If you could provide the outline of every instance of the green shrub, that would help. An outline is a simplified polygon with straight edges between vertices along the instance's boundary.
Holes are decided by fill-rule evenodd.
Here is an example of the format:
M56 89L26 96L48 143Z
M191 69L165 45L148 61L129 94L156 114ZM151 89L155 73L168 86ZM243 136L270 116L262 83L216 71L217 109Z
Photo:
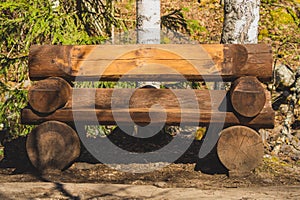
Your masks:
M113 18L113 12L112 1L105 1L105 3L97 1L95 4L89 4L90 1L78 1L74 0L68 1L60 1L59 7L54 7L49 0L6 0L0 2L0 62L1 66L0 73L0 129L8 128L10 136L25 135L31 130L32 126L25 126L20 124L20 109L26 106L27 102L27 90L30 85L27 66L29 49L31 44L100 44L110 36L112 24L117 27L122 27L122 22Z

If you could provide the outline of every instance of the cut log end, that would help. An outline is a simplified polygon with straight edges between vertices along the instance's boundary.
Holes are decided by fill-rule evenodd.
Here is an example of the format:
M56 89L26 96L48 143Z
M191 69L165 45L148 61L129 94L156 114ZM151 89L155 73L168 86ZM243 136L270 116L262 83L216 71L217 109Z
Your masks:
M221 131L219 139L217 145L217 153L219 158L222 163L229 171L240 172L244 173L252 170L258 166L262 160L264 151L262 140L258 133L254 130L250 128L243 126L232 126Z
M76 132L72 128L65 124L61 122L53 121L49 121L40 125L31 132L28 136L26 144L27 153L33 165L41 172L48 172L54 170L61 170L65 168L72 163L75 159L79 157L80 153L80 141Z
M40 113L49 113L53 112L57 109L64 106L68 100L70 96L71 92L71 87L68 82L61 78L57 77L51 77L37 82L29 89L28 95L29 103L34 110Z
M242 77L236 80L233 84L231 90L231 101L232 105L236 112L245 117L253 117L259 114L265 105L266 101L266 97L265 90L262 85L256 77L246 76L247 77Z

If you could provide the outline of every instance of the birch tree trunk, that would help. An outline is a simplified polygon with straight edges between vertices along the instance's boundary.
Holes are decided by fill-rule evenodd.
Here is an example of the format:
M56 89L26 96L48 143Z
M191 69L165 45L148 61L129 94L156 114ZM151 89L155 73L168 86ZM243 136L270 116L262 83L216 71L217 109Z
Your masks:
M259 15L260 0L224 0L224 21L222 35L221 43L226 44L253 44L257 43Z
M160 0L136 0L136 4L137 12L136 16L137 42L139 44L160 44ZM160 83L158 82L138 82L138 87L142 87L148 85L156 88L160 88Z
M137 29L137 43L140 44L159 44L160 42L160 0L138 0L136 1L137 13L137 19L136 17L137 23L136 27Z
M221 40L221 43L226 44L256 44L258 41L258 30L259 14L260 0L224 0L224 21ZM215 83L215 89L224 89L225 85L222 83Z

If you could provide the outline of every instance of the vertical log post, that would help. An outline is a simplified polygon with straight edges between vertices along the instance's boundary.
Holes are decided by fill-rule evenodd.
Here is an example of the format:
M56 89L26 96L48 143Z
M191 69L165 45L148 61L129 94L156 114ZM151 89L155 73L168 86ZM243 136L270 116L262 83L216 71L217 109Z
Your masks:
M29 103L32 108L36 111L42 113L49 113L53 112L57 109L64 106L68 100L71 94L71 89L72 89L68 82L61 78L57 77L52 77L36 82L29 90L28 95Z
M41 124L32 131L28 136L26 143L26 147L29 158L33 165L41 172L47 172L53 170L61 170L65 168L72 163L75 159L79 157L80 153L80 141L78 136L76 132L69 126L61 122L55 121L49 121Z
M256 131L250 128L243 126L232 126L221 131L219 139L217 145L217 154L221 162L229 171L229 173L232 172L239 174L242 174L246 172L249 172L259 165L262 160L264 152L264 149L261 137L259 135Z
M233 86L232 84L231 89L230 96L232 105L236 112L245 117L253 117L259 114L261 110L262 110L264 106L266 101L266 97L265 90L262 85L256 77L246 76L247 77L242 77L233 82Z

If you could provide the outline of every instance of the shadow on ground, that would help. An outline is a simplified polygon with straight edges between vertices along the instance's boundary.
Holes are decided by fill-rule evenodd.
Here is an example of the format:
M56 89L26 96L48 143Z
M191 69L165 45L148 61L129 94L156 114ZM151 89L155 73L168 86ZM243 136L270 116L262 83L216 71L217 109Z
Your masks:
M147 152L153 152L163 147L172 141L173 137L168 134L161 132L151 137L145 138L140 138L131 136L116 128L108 137L112 143L121 148L127 151L132 152L142 153ZM14 173L36 172L29 159L26 150L26 137L20 137L18 138L4 143L4 157L0 163L0 168L15 168ZM199 159L198 154L202 144L202 140L194 140L190 146L186 151L180 158L175 161L175 163L184 163L182 164L191 163L196 163L195 170L198 171L209 174L227 174L227 171L218 158L215 147L205 158ZM84 162L92 164L101 163L91 155L82 144L81 156L75 162Z

